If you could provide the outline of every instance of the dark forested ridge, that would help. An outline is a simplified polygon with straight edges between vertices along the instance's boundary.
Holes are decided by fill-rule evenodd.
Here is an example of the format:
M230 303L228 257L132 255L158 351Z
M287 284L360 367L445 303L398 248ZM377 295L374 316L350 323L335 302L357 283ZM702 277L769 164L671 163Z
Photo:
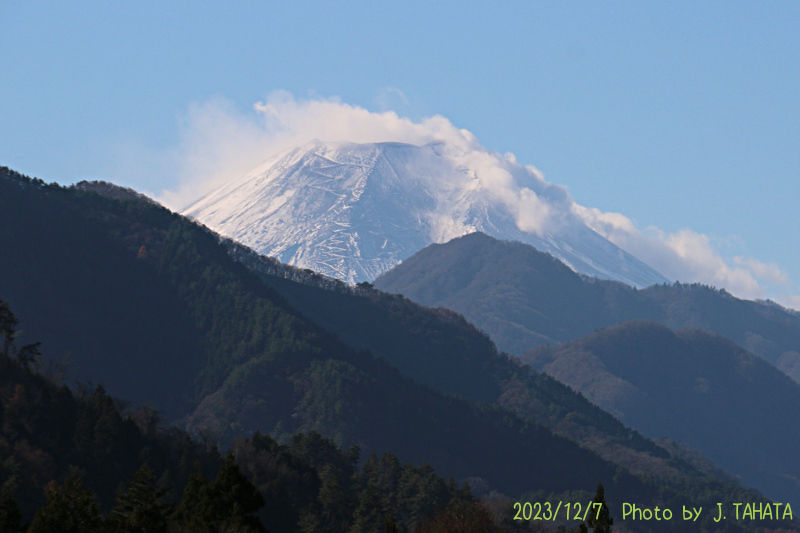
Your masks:
M697 473L691 466L676 460L664 449L626 427L613 417L549 376L532 371L514 359L499 353L489 338L470 324L460 315L446 309L427 309L405 298L372 289L368 284L347 288L307 273L290 270L235 243L227 242L232 255L260 275L261 279L305 315L352 346L369 352L390 362L404 374L427 386L479 402L490 402L508 407L526 418L532 419L630 469L643 473L668 475Z
M539 346L523 356L524 360L571 386L608 411L618 414L625 422L651 436L669 435L701 450L717 464L778 500L800 504L800 457L795 443L800 442L800 386L762 359L720 336L699 330L680 330L675 333L660 323L638 320L599 330L581 339L553 347Z
M0 288L25 326L26 335L40 337L46 350L71 353L76 378L93 378L122 397L167 409L167 417L182 415L182 422L192 431L212 432L225 441L260 430L280 435L318 429L342 444L359 444L366 452L392 450L405 460L434 463L445 473L459 477L480 476L505 493L517 494L529 488L531 472L538 472L537 483L554 491L566 490L592 471L596 479L614 477L616 467L534 422L522 420L503 408L473 405L468 400L445 396L404 376L384 360L353 349L293 309L286 300L230 256L215 234L157 205L142 201L109 198L87 191L50 186L17 176L0 180L4 232L0 244L8 253L0 266ZM618 482L641 488L639 480L624 474Z
M186 432L161 426L157 413L149 409L121 410L119 401L111 398L102 387L76 394L38 371L42 363L37 344L16 348L16 320L7 304L0 302L0 326L3 350L0 355L0 531L38 533L132 532L143 533L235 531L242 533L259 531L352 533L392 531L390 523L402 531L448 531L452 530L490 532L553 531L557 526L518 520L512 502L504 498L474 499L467 485L462 487L437 475L430 465L403 465L391 452L362 459L358 446L345 451L315 431L290 435L283 444L258 432L249 439L236 439L225 457L214 446L193 441ZM706 478L701 484L675 480L676 487L648 487L658 504L677 508L685 501L709 505L709 495L728 503L744 500L766 503L762 498L741 487ZM522 501L557 501L566 497L588 501L589 491L565 491L558 495L540 489L521 496ZM788 520L730 523L718 531L746 531L755 526L794 531L796 526ZM710 516L697 524L660 524L644 531L693 531L711 524ZM620 496L609 502L618 514ZM562 518L556 524L577 526ZM621 472L605 474L617 479Z
M136 197L109 198L81 188L68 189L25 178L3 168L0 179L0 297L9 301L22 324L21 341L43 340L42 349L51 361L61 362L66 354L70 376L102 384L115 395L166 410L166 417L197 433L229 442L236 435L269 434L286 443L298 432L320 431L340 446L359 445L364 453L392 451L403 461L432 464L443 474L463 478L482 478L481 482L513 496L530 490L553 494L576 490L592 490L599 479L618 501L729 501L747 490L691 473L689 465L676 466L682 488L677 491L654 479L638 477L559 436L540 423L550 417L556 422L591 421L595 430L607 422L630 438L637 436L551 378L526 370L493 351L485 360L482 346L491 353L491 343L482 336L478 348L464 353L475 360L459 360L457 352L443 350L431 364L450 365L454 377L421 385L425 360L403 367L400 356L374 340L351 347L344 331L337 336L296 306L298 301L232 259L218 236L182 217ZM415 316L415 307L394 297L400 311L393 317L415 325L448 320L467 344L478 338L460 317L449 314ZM664 452L642 438L642 456L653 457ZM369 301L376 311L393 298L383 295ZM469 400L497 397L498 402L515 410ZM392 335L414 330L397 326ZM488 373L486 383L476 379L480 372ZM433 335L430 323L419 334ZM462 395L449 397L436 389Z
M798 379L792 369L800 348L800 316L771 303L740 300L722 291L698 285L655 286L640 291L615 282L583 278L552 257L521 243L499 241L482 234L472 234L441 245L431 245L375 281L377 287L399 292L428 305L443 305L462 312L502 346L517 350L539 345L523 359L581 392L597 404L650 437L670 436L703 451L714 461L776 497L800 501L797 483L797 455L790 444L798 437L797 395L800 388L763 360L768 361ZM684 331L680 342L666 327L656 327L657 322L673 328L698 328L722 334L764 357L757 360L732 344L706 342L698 330L690 340ZM613 326L633 318L653 320L648 326ZM584 348L598 343L603 338L611 346L600 353ZM746 360L755 373L731 371ZM589 334L584 338L560 346L556 343ZM674 387L677 382L687 382L685 390ZM605 358L618 362L613 370ZM751 399L741 406L744 396Z
M101 388L76 394L34 370L41 362L33 346L15 347L14 314L5 303L0 304L0 327L3 350L0 354L0 531L39 533L135 532L143 533L235 531L240 532L383 532L387 515L406 532L425 525L459 502L484 507L473 499L468 489L438 476L429 465L402 464L390 452L361 459L358 447L344 450L316 432L293 434L284 445L258 433L247 439L237 439L226 456L206 443L197 443L181 430L162 428L154 410L124 410ZM508 514L499 507L498 519Z
M477 233L459 238L445 244L429 246L375 280L375 286L383 290L401 294L426 306L440 306L455 310L489 334L502 350L519 355L539 344L553 344L578 338L597 329L632 319L648 319L662 323L674 329L697 328L719 333L762 357L800 382L800 316L775 304L742 300L706 286L679 284L636 290L621 283L582 277L553 257L523 243L502 241Z

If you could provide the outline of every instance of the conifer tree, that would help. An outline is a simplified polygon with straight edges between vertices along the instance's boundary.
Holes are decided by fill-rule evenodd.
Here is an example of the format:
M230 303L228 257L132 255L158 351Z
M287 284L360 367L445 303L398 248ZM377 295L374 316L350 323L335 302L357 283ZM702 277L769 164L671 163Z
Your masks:
M217 505L217 519L228 525L246 525L254 531L266 531L258 518L249 515L256 512L265 505L264 497L252 483L241 471L232 452L228 452L227 456L215 480L210 486L211 495Z
M18 324L18 320L12 312L8 303L0 300L0 334L2 337L2 343L3 355L10 356L10 351L16 338L16 327Z
M169 489L156 490L155 485L156 478L153 472L147 465L143 465L131 478L128 490L117 495L116 506L112 511L111 516L116 531L128 533L162 533L166 531L168 517L171 511L171 506L161 501Z
M332 529L347 529L346 525L350 522L355 503L337 474L336 468L333 465L329 464L323 467L319 472L321 484L319 494L319 500L323 507L323 511L326 521L331 525Z
M298 524L300 530L306 533L336 533L350 530L351 523L356 502L341 483L337 475L339 469L331 463L326 463L318 472L320 484L316 501L307 507L302 514ZM370 517L360 515L362 525L367 525L366 529L360 527L354 531L374 532L376 524L380 528L381 513L378 513L371 522L365 522ZM368 515L370 510L364 510Z
M86 488L77 476L71 475L65 480L64 485L59 487L53 482L46 488L46 504L38 510L27 533L101 533L103 524L97 504L90 489Z
M382 511L384 504L384 499L376 486L372 482L359 494L358 506L353 515L353 525L349 533L381 533L384 529L381 525Z
M21 528L21 523L22 515L14 499L10 488L7 486L3 488L2 495L0 495L0 533L19 533Z
M18 360L25 370L30 370L31 365L33 365L35 370L38 372L39 359L41 356L39 349L41 342L36 342L38 343L29 344L22 347L19 351L17 357Z
M384 524L385 522L384 533L399 533L398 527L394 517L393 510L390 508L388 508L386 514Z
M594 504L600 504L599 513L594 505L592 509L591 508L587 522L588 526L593 528L595 533L611 533L612 529L613 519L610 515L610 510L606 504L604 496L604 489L601 483L599 483L596 494L593 500Z
M417 533L501 533L500 528L496 525L491 511L478 501L456 497L447 505L446 509L420 523L417 528Z
M201 473L192 474L182 497L181 502L173 516L173 520L181 527L181 531L202 532L213 532L231 530L253 532L267 532L258 518L250 515L265 505L263 497L259 491L241 471L232 452L229 452L215 480L210 485Z
M182 531L202 532L210 531L215 519L215 508L208 483L204 475L200 472L196 472L190 475L187 486L185 488L179 505L173 514L172 521L178 525Z

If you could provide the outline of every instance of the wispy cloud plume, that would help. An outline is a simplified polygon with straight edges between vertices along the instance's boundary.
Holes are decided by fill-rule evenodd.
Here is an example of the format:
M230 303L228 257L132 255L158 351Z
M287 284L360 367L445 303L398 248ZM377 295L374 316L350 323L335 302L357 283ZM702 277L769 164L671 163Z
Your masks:
M218 98L191 107L183 125L183 142L180 148L181 169L178 188L163 192L160 199L170 206L179 209L214 189L239 177L269 159L285 151L312 141L369 143L376 142L401 142L419 145L442 141L448 155L473 173L471 186L483 188L508 207L521 230L538 234L555 233L573 223L584 223L620 247L675 281L703 283L725 288L733 294L747 298L773 297L786 305L796 304L800 297L786 295L776 298L767 289L774 284L783 287L782 292L792 292L788 276L779 266L744 257L723 258L708 236L686 228L670 234L652 226L641 230L626 216L576 204L564 187L548 182L536 168L518 164L512 153L503 155L485 149L468 130L458 128L442 116L428 117L416 122L390 111L375 112L341 102L338 98L320 98L298 101L289 92L279 91L253 106L255 113L242 113L226 100ZM385 105L391 98L406 100L401 91L390 88L378 93Z
M191 107L182 125L183 141L179 149L181 164L178 187L161 193L161 200L173 208L180 208L217 187L238 177L279 153L315 140L330 142L403 142L415 144L425 144L438 140L445 140L449 145L466 150L477 143L470 132L456 128L442 116L428 117L417 124L390 111L375 113L360 107L346 104L335 98L323 98L298 101L287 91L275 91L264 101L254 104L255 115L240 113L229 100L218 98Z
M684 282L698 282L726 289L737 296L753 299L770 296L765 284L789 285L788 275L777 265L763 263L755 259L738 256L729 262L719 254L708 236L686 228L673 233L668 233L652 226L641 232L629 218L617 213L605 213L595 208L588 208L574 204L573 209L590 227L620 247L657 269L668 278ZM789 299L781 298L788 305Z

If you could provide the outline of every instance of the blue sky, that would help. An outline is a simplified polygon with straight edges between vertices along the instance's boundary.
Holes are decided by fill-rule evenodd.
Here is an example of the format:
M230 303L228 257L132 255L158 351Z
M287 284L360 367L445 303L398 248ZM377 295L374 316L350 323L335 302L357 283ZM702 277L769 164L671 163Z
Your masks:
M744 268L757 279L759 290L739 294L768 297L800 308L800 245L800 47L800 4L793 2L508 2L504 3L424 2L237 2L48 2L3 0L0 4L4 35L0 43L0 164L49 181L70 183L83 179L106 179L156 194L178 187L202 114L211 108L235 121L237 130L257 128L261 118L252 106L286 90L299 102L332 99L375 112L390 110L415 122L436 114L473 133L484 147L503 153L511 151L519 162L536 166L549 181L567 187L577 204L624 215L640 230L706 262L720 260L732 271ZM676 245L682 230L690 230L698 247ZM708 275L696 274L698 281L712 282Z

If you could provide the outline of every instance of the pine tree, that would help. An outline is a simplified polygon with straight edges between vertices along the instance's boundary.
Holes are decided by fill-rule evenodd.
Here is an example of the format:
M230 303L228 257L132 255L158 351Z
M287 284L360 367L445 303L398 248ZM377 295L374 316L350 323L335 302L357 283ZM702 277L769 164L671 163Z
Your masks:
M384 522L385 524L384 533L399 533L398 527L394 517L393 510L390 508L388 508L386 514Z
M446 509L420 523L416 530L420 533L501 533L501 529L496 525L491 511L478 501L465 499L456 497L447 505Z
M211 494L217 504L217 519L227 525L244 525L255 531L266 531L258 518L249 515L256 512L265 505L263 496L247 477L241 471L232 452L228 452L227 456L215 480L210 486Z
M3 339L3 353L6 357L10 356L10 352L17 335L16 328L18 324L18 320L12 312L8 303L0 300L0 334Z
M353 525L350 531L352 533L380 533L383 529L380 522L383 515L384 499L377 487L371 483L360 494L357 507L353 515Z
M308 533L336 533L349 531L354 515L356 501L342 485L337 475L340 471L331 463L326 463L318 472L320 484L316 501L303 510L298 525L301 532ZM356 531L374 532L376 526L380 527L381 514L377 513L370 522L369 517L360 515L362 526L366 524L366 528L359 527ZM368 515L369 510L365 510Z
M153 472L147 465L143 465L131 478L129 489L125 492L120 492L117 496L116 505L111 514L116 531L131 533L162 533L166 531L168 517L171 511L171 506L161 501L169 489L155 490L155 484L156 478Z
M173 520L181 527L181 531L204 532L232 530L254 532L267 532L258 518L250 515L265 505L263 497L259 491L241 471L232 452L229 452L215 479L210 485L201 473L192 474L182 497L181 502L173 516Z
M318 499L322 506L326 527L330 531L344 531L348 529L355 506L355 502L342 482L334 465L327 463L319 472L321 484Z
M594 505L590 511L587 521L588 526L594 528L594 533L611 533L612 529L613 519L610 515L610 510L606 504L604 496L604 489L601 483L599 482L596 494L593 500L594 504L600 504L600 508L599 513Z
M21 528L21 523L22 515L14 499L10 487L5 486L0 497L0 533L19 533Z
M100 513L91 491L85 487L77 476L72 475L65 480L64 485L59 487L52 482L46 489L46 504L38 510L27 533L101 533L103 524Z
M190 475L187 486L185 488L179 505L172 516L172 521L178 525L181 531L201 532L210 531L216 519L215 507L207 480L202 473L197 472Z
M38 373L39 365L39 359L41 356L39 349L41 342L35 343L23 346L19 351L17 357L18 360L25 370L30 370L32 364Z

